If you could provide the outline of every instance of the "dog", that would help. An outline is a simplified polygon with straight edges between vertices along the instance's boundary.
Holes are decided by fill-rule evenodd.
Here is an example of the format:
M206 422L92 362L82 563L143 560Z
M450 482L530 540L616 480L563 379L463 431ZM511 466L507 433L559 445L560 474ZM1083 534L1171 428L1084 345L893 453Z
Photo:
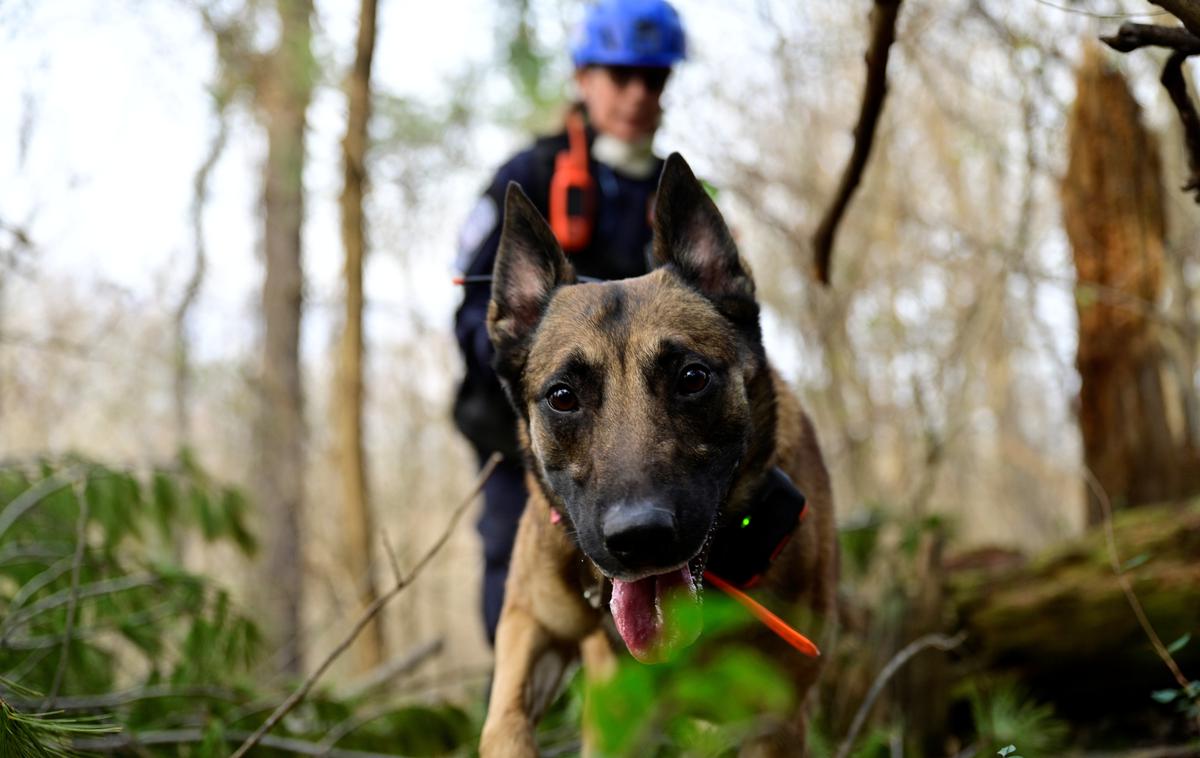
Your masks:
M496 350L495 367L517 414L530 498L519 524L495 646L495 670L480 750L484 758L537 756L533 726L555 693L565 666L581 655L587 677L605 677L615 666L611 626L635 659L650 663L690 640L663 611L667 597L698 598L705 576L716 573L735 584L754 585L754 594L787 618L834 619L836 554L832 490L812 422L765 356L753 278L716 206L679 153L665 161L653 212L655 269L643 276L619 281L579 283L547 223L516 184L509 184L488 317L488 332ZM802 656L764 628L755 628L751 642L792 674L801 706L794 715L743 746L742 755L802 755L806 724L804 704L819 672L820 660Z

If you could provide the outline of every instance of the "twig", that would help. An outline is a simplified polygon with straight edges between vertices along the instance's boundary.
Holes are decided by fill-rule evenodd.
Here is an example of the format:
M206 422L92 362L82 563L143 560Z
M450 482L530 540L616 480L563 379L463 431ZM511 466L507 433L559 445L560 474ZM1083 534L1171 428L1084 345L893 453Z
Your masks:
M846 758L850 751L875 701L891 677L913 657L920 652L931 647L944 651L949 651L959 646L966 638L966 632L960 632L952 638L942 634L929 634L916 639L894 655L876 678L855 715L849 730L836 754L836 758Z
M1189 56L1200 55L1200 3L1181 0L1177 2L1157 2L1185 22L1186 28L1130 23L1122 24L1116 35L1099 38L1114 50L1125 53L1149 46L1165 47L1174 51L1164 66L1160 79L1178 113L1184 132L1191 175L1182 189L1195 194L1195 201L1200 204L1200 115L1190 97L1183 71L1183 63Z
M1165 9L1182 21L1186 28L1194 34L1200 37L1200 3L1195 0L1150 0L1153 4Z
M444 639L436 638L417 646L404 655L382 664L350 684L343 691L344 696L350 699L356 699L381 686L397 678L412 673L426 661L440 654L444 647Z
M1126 53L1148 46L1165 47L1192 55L1200 54L1200 39L1185 28L1126 22L1120 26L1116 34L1106 37L1102 35L1099 39L1115 51Z
M180 729L133 733L125 733L104 737L77 739L72 742L72 747L78 750L116 752L144 746L185 744L201 742L206 738L206 732L201 729ZM328 756L332 758L400 758L396 755L343 749L325 752L319 745L301 739L267 736L258 739L264 747L299 755L314 756ZM228 741L241 740L247 736L247 732L224 732L224 738Z
M1187 183L1181 188L1185 191L1195 193L1195 201L1200 204L1200 117L1189 95L1182 69L1184 60L1193 53L1178 51L1171 55L1164 67L1160 80L1176 108L1184 131L1188 152L1191 175Z
M111 594L156 584L160 581L160 577L153 574L136 574L91 583L71 591L61 591L42 599L19 612L6 617L0 625L0 630L4 631L0 638L0 647L4 644L13 631L40 614L71 602L73 597L77 600Z
M838 226L860 181L868 159L887 91L886 72L890 48L895 39L896 22L902 0L875 0L871 13L872 38L866 55L867 73L859 119L854 131L855 142L852 153L832 203L821 221L813 238L816 278L823 284L828 285L834 241Z
M402 676L415 670L425 661L441 652L444 642L440 639L435 639L413 650L404 657L380 667L378 671L373 673L364 684L358 685L345 694L352 699L361 697L386 681ZM332 750L337 743L347 735L368 723L395 710L395 703L384 703L364 713L354 714L336 725L322 738L320 745L327 750Z
M1163 643L1153 627L1129 581L1122 566L1116 543L1111 503L1106 491L1090 467L1084 466L1083 471L1087 485L1096 498L1104 514L1103 522L1106 544L1110 561L1118 582L1133 613L1156 653L1166 666L1181 689L1187 690L1190 684L1170 652ZM1200 727L1200 715L1196 715L1197 726Z
M73 482L75 495L79 510L76 533L76 543L71 572L71 582L67 607L65 629L58 662L52 684L39 710L46 711L48 703L58 696L64 676L76 617L81 570L87 539L87 524L89 516L89 500L86 493L87 485L87 476Z
M233 702L240 700L241 696L235 690L213 686L193 686L153 685L97 695L58 697L42 703L6 696L6 700L19 709L31 709L69 712L109 710L132 703L159 698L200 698ZM0 693L4 692L6 688L0 687Z
M361 631L382 609L387 603L411 584L448 541L462 515L474 500L492 474L502 457L499 453L494 453L483 468L470 492L456 508L440 537L418 562L406 578L397 581L392 588L365 609L349 633L306 680L281 704L255 732L249 736L230 758L241 758L252 748L288 713L303 700L318 680L332 664L353 642Z

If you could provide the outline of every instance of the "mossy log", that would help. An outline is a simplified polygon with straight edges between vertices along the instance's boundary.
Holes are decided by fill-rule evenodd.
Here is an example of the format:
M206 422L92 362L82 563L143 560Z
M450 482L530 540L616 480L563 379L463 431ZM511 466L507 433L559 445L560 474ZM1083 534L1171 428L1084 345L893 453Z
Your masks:
M948 561L951 605L957 614L957 625L968 632L972 658L990 671L1013 674L1039 698L1054 702L1061 714L1091 721L1121 721L1124 715L1157 710L1168 715L1173 708L1153 702L1151 692L1178 686L1139 624L1115 572L1104 528L1098 526L1076 541L1034 559L1000 567L954 569L969 561ZM1172 654L1186 677L1200 680L1200 499L1181 504L1153 506L1119 513L1113 523L1117 554L1135 595L1165 646L1190 633L1193 639Z

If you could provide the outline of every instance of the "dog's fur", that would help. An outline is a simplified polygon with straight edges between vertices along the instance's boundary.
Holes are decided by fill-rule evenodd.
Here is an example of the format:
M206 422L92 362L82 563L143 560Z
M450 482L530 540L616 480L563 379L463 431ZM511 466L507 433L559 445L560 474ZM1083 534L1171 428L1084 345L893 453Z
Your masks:
M536 755L533 725L555 690L564 667L580 653L589 677L604 676L615 664L593 585L614 577L629 581L701 561L714 525L739 516L769 470L778 465L808 498L808 515L754 592L784 618L812 623L833 617L836 554L830 485L811 422L787 386L769 366L763 348L753 281L715 205L680 156L673 154L664 168L654 212L656 270L644 276L623 281L575 285L573 271L543 219L515 184L509 187L502 239L496 263L488 327L497 352L497 369L516 409L531 496L519 526L496 642L496 668L480 753L486 758ZM605 536L614 511L628 508L670 512L671 537L614 551ZM797 653L761 627L754 627L752 644L792 671L801 704L817 675L819 663ZM793 717L742 751L758 755L798 755L804 740L804 705ZM698 365L708 376L700 392L683 391L681 373ZM551 393L567 390L566 412L550 404Z

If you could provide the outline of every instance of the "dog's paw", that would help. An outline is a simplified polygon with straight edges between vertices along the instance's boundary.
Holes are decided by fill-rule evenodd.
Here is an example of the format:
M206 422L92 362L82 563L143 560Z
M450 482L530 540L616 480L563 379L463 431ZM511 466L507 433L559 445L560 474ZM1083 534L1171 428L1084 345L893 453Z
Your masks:
M532 726L522 714L512 714L505 716L488 719L483 728L480 744L480 758L537 758L538 754Z

